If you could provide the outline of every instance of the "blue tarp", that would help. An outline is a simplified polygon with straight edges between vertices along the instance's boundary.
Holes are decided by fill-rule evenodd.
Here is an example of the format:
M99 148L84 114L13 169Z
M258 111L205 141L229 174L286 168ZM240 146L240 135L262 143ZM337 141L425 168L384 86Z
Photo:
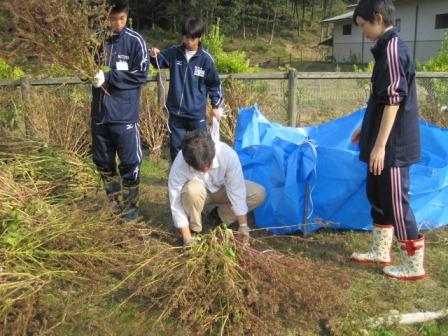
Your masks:
M347 116L321 125L303 128L292 128L269 122L261 113L256 106L240 110L236 134L235 148L240 158L246 179L262 184L267 190L267 201L254 212L257 225L277 234L302 231L313 232L324 226L339 229L371 230L370 207L366 197L365 185L367 165L359 161L359 147L350 143L351 134L361 123L366 110L362 109ZM420 230L432 229L448 224L448 130L432 126L421 120L422 161L412 166L410 171L411 179L410 193L412 205Z

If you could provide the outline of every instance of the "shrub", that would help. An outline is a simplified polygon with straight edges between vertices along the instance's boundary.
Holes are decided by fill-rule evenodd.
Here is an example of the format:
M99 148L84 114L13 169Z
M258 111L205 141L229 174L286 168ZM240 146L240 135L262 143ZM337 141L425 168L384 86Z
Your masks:
M223 45L225 37L220 30L220 19L218 19L216 25L213 25L208 34L202 38L202 41L206 47L209 52L215 57L216 63L217 68L219 73L235 73L254 72L258 70L258 68L249 66L249 61L246 55L243 51L235 51L228 53L223 51Z
M435 123L441 126L448 127L448 118L446 112L448 108L448 79L432 79L428 81L426 79L422 84L426 89L427 92L425 104L421 106L424 118L431 122ZM419 64L418 69L422 71L433 72L448 72L448 33L446 33L441 48L434 58L431 59L424 64Z
M20 68L11 66L4 60L0 58L0 79L18 79L24 76L24 73Z

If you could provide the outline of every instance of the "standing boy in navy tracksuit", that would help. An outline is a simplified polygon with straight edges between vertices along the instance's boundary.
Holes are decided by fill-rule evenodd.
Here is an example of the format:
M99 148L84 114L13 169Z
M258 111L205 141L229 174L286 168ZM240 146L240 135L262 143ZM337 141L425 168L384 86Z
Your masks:
M122 213L123 220L135 220L138 216L138 210L137 205L139 190L140 167L142 156L138 124L139 120L139 106L141 86L146 82L147 74L147 50L144 39L136 32L126 27L129 5L127 0L109 0L108 3L111 7L110 22L111 35L102 53L101 58L106 60L111 70L106 73L100 70L95 77L94 87L92 91L93 96L91 108L92 112L92 142L93 160L101 174L106 192L116 211ZM117 171L116 162L117 154L120 161L119 169L122 181ZM121 194L123 198L123 204L120 199Z
M166 107L169 113L170 147L171 160L173 161L180 149L183 138L188 131L198 130L207 131L207 121L206 112L207 96L211 97L212 115L219 118L219 109L223 103L223 95L222 88L214 60L210 54L202 47L200 40L204 27L200 19L190 17L185 22L182 29L183 45L173 46L161 52L156 48L152 49L150 55L152 57L151 62L156 68L170 68L170 85Z
M372 78L372 92L369 100L361 129L356 130L351 139L354 143L359 142L360 150L360 159L369 165L367 176L367 195L371 205L371 214L374 222L373 229L373 245L368 253L353 253L352 260L363 263L380 263L387 266L383 269L383 273L394 278L404 280L420 280L426 275L423 265L424 253L424 237L419 234L414 215L410 206L409 193L409 166L420 161L420 138L414 64L407 48L393 26L393 14L395 9L391 0L361 0L354 12L353 20L362 30L365 36L376 43L372 50L375 62ZM391 257L390 253L394 232L404 256L403 264L391 267Z

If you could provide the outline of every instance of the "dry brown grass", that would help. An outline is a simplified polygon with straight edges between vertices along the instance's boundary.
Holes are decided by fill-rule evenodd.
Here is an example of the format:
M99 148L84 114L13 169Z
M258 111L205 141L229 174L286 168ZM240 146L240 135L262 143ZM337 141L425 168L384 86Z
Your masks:
M142 139L143 143L149 148L151 153L150 156L153 161L160 161L163 147L166 143L168 137L167 122L168 116L166 111L158 103L156 99L157 95L154 87L147 85L142 90L140 116L140 126Z
M0 232L0 329L8 335L56 333L74 326L84 332L95 330L105 332L103 321L113 321L120 310L139 302L146 302L139 309L137 318L151 322L149 328L155 332L168 329L187 330L189 334L215 333L230 336L236 333L275 334L289 327L306 328L309 322L329 319L335 311L344 307L340 292L340 283L334 284L327 275L314 267L312 262L305 257L278 251L262 241L252 240L252 247L245 246L227 229L218 228L203 236L200 244L189 250L174 246L175 238L163 229L134 223L120 226L110 213L107 203L93 201L96 179L90 166L72 154L34 141L15 139L4 139L0 147L0 182L3 186L0 193L0 220L2 224ZM97 320L81 310L83 304L107 314ZM78 319L89 320L88 326L79 326ZM337 269L332 269L333 277L344 277ZM102 304L113 299L114 303L110 304L105 312Z
M48 142L53 145L59 146L69 151L81 156L85 156L89 153L91 141L90 130L90 97L86 87L68 87L54 90L42 89L36 88L33 92L32 99L32 103L24 109L24 112L29 114L30 123L33 128L34 137Z
M271 114L277 114L278 111L282 109L281 106L270 103L270 99L276 95L270 92L267 83L257 82L247 82L231 78L223 83L225 91L225 108L226 116L221 119L220 126L221 140L233 145L235 137L235 132L237 124L237 120L240 109L251 106L256 103L258 104L264 113ZM278 99L282 100L284 98L278 96L274 99Z
M269 335L283 334L288 328L309 330L309 323L318 326L320 321L329 320L335 311L343 309L344 305L340 288L337 290L329 277L315 267L311 261L304 257L291 255L286 252L280 252L261 241L252 240L253 247L246 246L228 229L218 228L202 236L201 242L191 249L174 248L152 241L151 246L155 253L135 270L132 278L123 280L129 283L133 293L124 303L138 297L147 303L147 308L139 315L142 320L154 317L154 311L158 312L156 319L155 329L163 333L171 326L171 321L176 321L176 330L185 330L188 334L201 335L207 334L228 335L244 334ZM343 274L333 268L333 277L343 278Z
M97 29L107 29L109 12L105 0L96 1L84 0L71 1L59 0L17 0L13 1L2 1L1 8L8 14L1 17L3 26L10 28L2 31L1 42L1 56L8 61L22 60L23 65L32 59L44 64L55 64L64 68L74 70L80 77L92 80L101 65L107 64L102 60L97 58L98 52L104 45L107 34L96 34Z

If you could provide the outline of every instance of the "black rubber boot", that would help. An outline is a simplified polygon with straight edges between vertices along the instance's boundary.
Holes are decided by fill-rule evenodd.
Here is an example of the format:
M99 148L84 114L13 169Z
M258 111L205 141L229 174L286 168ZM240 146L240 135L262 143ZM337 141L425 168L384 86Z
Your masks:
M123 210L123 206L121 204L120 197L122 189L121 184L120 177L116 173L112 172L101 172L101 176L104 184L104 188L106 192L108 198L111 203L115 214L119 214Z
M139 217L139 213L137 205L139 197L139 184L133 185L129 185L123 184L123 198L124 208L122 214L122 219L125 221L131 221L135 220Z

